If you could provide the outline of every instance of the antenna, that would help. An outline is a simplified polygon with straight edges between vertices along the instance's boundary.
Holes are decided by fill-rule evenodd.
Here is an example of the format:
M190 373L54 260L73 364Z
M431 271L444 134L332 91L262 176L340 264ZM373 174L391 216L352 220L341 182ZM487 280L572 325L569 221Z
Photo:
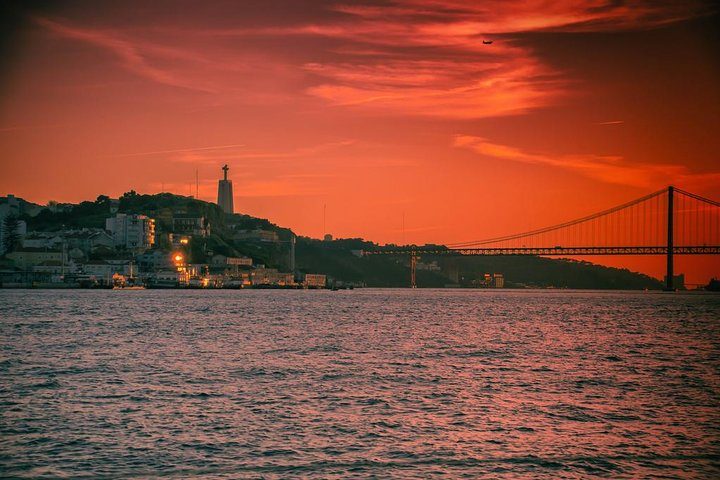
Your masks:
M326 225L326 204L324 204L323 207L323 234L324 236L327 232Z
M199 177L198 170L196 167L196 180L196 193L195 197L196 199L199 198Z
M405 213L403 210L402 217L402 244L404 245L406 244L405 235Z

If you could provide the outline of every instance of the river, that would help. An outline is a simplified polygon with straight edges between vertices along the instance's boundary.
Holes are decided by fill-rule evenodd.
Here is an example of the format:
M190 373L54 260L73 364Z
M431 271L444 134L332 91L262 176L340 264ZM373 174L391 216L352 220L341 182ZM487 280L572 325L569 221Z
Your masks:
M0 477L142 478L426 478L441 477L537 479L574 478L720 478L720 295L630 292L355 289L351 291L171 291L0 290Z

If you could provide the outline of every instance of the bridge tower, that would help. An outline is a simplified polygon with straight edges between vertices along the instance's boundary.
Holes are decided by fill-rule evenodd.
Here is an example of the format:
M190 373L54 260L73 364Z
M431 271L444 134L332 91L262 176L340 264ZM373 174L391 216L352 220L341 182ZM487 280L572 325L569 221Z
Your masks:
M666 282L665 291L674 291L673 277L674 275L674 261L673 259L674 237L673 217L674 189L673 185L668 187L667 218L667 255L666 278Z

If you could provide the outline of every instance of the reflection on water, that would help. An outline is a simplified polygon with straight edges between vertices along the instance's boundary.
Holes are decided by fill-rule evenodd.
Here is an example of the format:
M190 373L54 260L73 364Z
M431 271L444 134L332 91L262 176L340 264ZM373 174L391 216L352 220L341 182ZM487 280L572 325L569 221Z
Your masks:
M482 476L493 478L624 477L719 477L720 469L720 297L709 295L626 293L396 290L302 291L0 291L0 472L5 476L132 477L175 476L284 478Z

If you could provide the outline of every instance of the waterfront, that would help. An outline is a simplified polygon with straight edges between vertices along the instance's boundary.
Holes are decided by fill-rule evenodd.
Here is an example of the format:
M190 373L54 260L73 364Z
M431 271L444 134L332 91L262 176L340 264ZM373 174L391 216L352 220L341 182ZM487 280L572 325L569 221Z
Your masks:
M708 294L551 291L406 290L363 289L351 291L56 291L0 290L1 378L0 471L4 477L133 477L280 478L403 477L572 478L598 476L610 478L666 477L717 478L720 468L720 296Z

